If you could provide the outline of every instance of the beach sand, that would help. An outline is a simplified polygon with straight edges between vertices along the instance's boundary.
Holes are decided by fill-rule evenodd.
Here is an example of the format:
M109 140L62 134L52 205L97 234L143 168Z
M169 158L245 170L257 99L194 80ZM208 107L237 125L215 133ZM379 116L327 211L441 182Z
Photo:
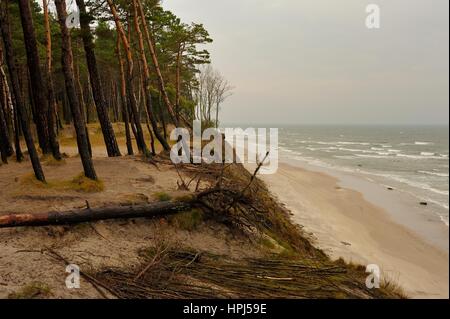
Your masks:
M383 278L393 281L401 286L411 298L449 298L448 226L434 222L424 226L428 236L414 229L420 229L420 222L413 218L407 218L410 207L400 200L401 196L392 193L390 197L369 189L363 194L353 189L361 190L356 182L351 186L349 180L345 181L324 173L286 164L281 164L277 174L261 176L271 191L292 211L292 219L314 238L315 244L334 259L343 258L347 261L365 265L374 264L380 266ZM398 197L398 202L392 199Z

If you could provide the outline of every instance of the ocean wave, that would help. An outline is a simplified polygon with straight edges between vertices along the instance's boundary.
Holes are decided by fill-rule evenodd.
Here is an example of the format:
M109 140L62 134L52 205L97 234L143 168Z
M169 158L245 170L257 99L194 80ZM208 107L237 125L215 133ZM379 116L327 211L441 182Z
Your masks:
M339 142L336 144L341 145L360 145L367 146L371 145L371 143L365 142Z
M440 218L443 223L448 227L449 227L449 216L442 216L441 214Z
M397 175L389 174L374 174L388 179L389 179L402 183L406 184L413 187L432 192L436 194L448 196L449 195L449 191L447 190L443 190L437 189L433 187L426 183L414 181L411 180Z
M444 160L448 158L446 157L440 156L436 156L436 154L434 153L428 153L422 152L421 155L400 154L396 154L397 157L410 158L408 159L420 160L433 159Z
M434 143L430 142L423 142L417 141L413 143L416 145L434 145Z
M342 148L338 148L338 150L343 151L355 153L371 154L382 155L391 155L388 153L383 149L376 150L370 149L372 150L362 149L356 149L344 148L340 147Z
M437 176L442 177L449 177L449 174L447 173L432 172L428 171L418 171L418 173L429 175Z
M357 145L368 146L372 145L371 143L367 142L361 142L341 141L323 141L305 140L301 140L303 141L298 141L303 144L309 143L309 144L328 145L334 145L332 146L341 145Z
M422 153L419 155L423 156L427 156L427 157L431 156L435 156L436 154L437 153L429 152L420 152Z
M352 160L357 158L356 156L346 155L334 155L333 157L335 158L348 160Z
M336 142L330 142L316 141L311 142L316 144L323 145L335 145L338 143Z
M385 154L372 155L368 154L356 154L354 155L361 158L365 158L380 159L388 159L393 157L388 155L390 154L385 153Z
M286 153L291 154L298 155L298 156L302 155L302 153L297 151L292 150L287 148L281 147L279 147L279 150Z
M434 145L434 143L432 142L425 142L418 141L414 142L406 142L398 144L398 145L403 146L425 146Z

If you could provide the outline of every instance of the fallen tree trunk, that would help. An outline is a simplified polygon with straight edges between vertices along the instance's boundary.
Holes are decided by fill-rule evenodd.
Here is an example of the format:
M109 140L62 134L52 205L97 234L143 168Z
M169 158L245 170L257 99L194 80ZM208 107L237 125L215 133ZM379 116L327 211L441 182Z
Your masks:
M136 218L165 216L174 214L191 209L192 205L190 203L178 202L160 202L145 205L133 206L120 206L97 208L89 208L64 212L54 212L34 214L13 214L0 216L0 228L8 228L26 226L66 225L103 220Z

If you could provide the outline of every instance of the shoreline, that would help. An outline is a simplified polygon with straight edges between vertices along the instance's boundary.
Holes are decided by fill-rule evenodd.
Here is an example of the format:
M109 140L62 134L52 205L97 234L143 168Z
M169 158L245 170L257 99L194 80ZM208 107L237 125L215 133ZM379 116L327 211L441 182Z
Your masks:
M301 168L312 172L323 173L337 180L338 186L361 193L366 201L384 210L385 212L392 221L406 228L411 231L427 243L449 253L449 228L439 215L434 211L435 207L431 201L426 207L420 204L422 200L415 195L391 185L386 181L375 180L364 173L344 171L335 168L318 166L305 162L297 160L289 160L283 163L294 168Z
M448 228L443 223L439 224L432 219L427 223L422 222L427 220L418 214L411 214L412 205L408 205L404 197L387 190L356 175L346 174L304 164L300 162L280 163L279 171L273 175L262 175L261 177L274 195L292 211L292 221L302 226L305 232L310 234L316 246L321 249L333 259L342 258L348 262L379 265L385 278L399 284L413 298L449 298Z

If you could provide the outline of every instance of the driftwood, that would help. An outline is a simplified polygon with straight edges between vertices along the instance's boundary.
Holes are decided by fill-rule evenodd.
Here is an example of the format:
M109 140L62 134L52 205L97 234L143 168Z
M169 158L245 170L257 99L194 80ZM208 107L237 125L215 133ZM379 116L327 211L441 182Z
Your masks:
M191 209L192 205L190 203L178 202L159 202L145 205L133 206L120 206L96 208L89 208L78 210L73 210L65 212L54 212L35 214L13 214L0 216L0 228L7 228L25 226L35 226L64 225L103 220L151 217L165 216L174 214Z

